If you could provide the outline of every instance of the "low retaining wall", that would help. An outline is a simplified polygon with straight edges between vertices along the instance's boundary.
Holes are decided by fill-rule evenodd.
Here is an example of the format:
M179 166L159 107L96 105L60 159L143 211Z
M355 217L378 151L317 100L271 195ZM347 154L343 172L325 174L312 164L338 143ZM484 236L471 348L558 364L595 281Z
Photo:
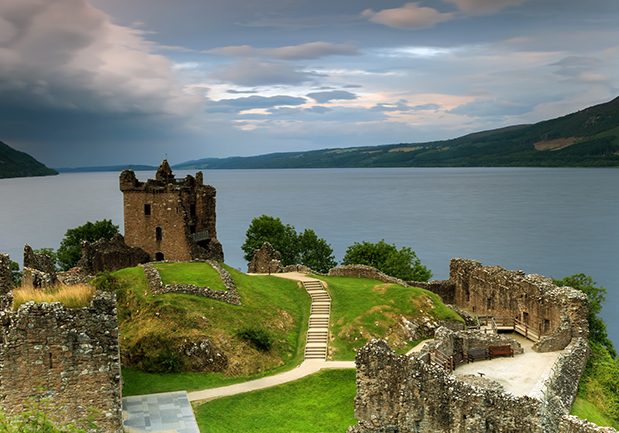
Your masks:
M448 280L433 280L428 282L410 281L406 281L409 286L421 288L431 291L439 295L442 299L444 303L448 304L452 304L455 302L455 298L454 294L455 290L455 285L452 281Z
M363 265L342 265L330 269L327 275L330 276L338 276L345 277L364 278L378 280L387 283L391 283L401 285L405 287L409 285L405 281L385 274L374 267Z
M150 263L142 265L146 279L150 289L154 294L177 293L188 294L206 297L235 305L241 305L241 300L231 275L216 261L209 260L205 261L212 266L219 274L222 281L227 290L223 291L219 290L214 290L208 287L203 287L187 284L175 284L163 285L159 271Z

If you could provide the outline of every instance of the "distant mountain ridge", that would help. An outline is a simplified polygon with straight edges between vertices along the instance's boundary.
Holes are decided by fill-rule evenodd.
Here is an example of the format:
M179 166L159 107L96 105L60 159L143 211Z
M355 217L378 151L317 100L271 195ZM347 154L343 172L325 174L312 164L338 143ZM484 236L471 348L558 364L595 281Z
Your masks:
M303 152L274 153L247 157L209 158L190 161L175 165L175 169L245 169L377 167L465 167L469 166L488 167L514 166L527 167L610 167L619 166L619 97L609 102L590 107L572 114L530 125L519 125L475 133L448 140L420 143L404 143L387 145L344 148L334 148Z
M5 178L40 176L57 175L57 171L49 168L26 153L14 149L0 141L0 179Z

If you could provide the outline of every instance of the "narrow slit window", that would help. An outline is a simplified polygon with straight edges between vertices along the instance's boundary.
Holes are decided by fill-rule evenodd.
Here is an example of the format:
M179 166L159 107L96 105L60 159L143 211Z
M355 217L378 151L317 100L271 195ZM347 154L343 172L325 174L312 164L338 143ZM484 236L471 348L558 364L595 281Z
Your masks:
M151 214L151 204L144 204L144 215L146 216L150 216Z
M163 232L161 227L156 227L155 235L156 241L161 241L163 236Z

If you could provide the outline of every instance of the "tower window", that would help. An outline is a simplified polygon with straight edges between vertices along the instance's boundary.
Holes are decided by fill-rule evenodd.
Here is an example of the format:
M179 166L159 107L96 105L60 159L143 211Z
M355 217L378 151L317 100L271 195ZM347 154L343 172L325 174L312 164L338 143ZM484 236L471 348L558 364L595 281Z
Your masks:
M144 204L144 215L146 216L150 216L151 214L151 205L149 204Z
M196 205L194 204L190 204L190 213L191 217L195 217L196 215Z
M163 236L163 232L161 227L156 227L156 234L155 232L156 241L161 241Z

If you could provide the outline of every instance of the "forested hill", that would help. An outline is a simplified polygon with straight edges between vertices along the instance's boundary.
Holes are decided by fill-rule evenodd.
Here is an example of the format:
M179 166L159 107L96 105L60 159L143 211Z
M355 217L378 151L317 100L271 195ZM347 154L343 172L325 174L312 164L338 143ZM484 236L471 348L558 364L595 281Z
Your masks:
M33 176L45 176L59 174L54 170L49 168L44 165L31 156L26 153L18 151L10 147L6 144L0 141L0 178L26 177Z
M179 169L207 168L212 169L291 168L358 167L444 167L493 166L604 167L619 166L619 97L607 103L598 105L558 118L530 125L521 125L476 133L449 140L421 143L404 143L379 146L325 149L317 151L278 153L249 157L212 158L190 161L174 166Z

